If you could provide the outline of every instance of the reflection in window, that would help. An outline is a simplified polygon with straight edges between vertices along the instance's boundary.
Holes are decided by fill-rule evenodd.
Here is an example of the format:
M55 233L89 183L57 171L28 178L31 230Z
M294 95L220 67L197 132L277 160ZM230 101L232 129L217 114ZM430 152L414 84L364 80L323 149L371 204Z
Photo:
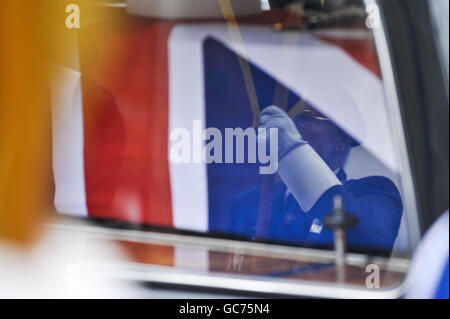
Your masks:
M348 231L348 242L351 249L362 250L409 252L408 231L405 227L400 174L386 106L383 85L371 31L366 26L366 11L361 1L300 1L272 0L269 9L252 16L240 15L238 6L234 7L237 20L212 17L206 20L173 21L138 18L120 11L120 23L95 21L83 28L80 44L81 88L86 86L86 79L91 79L112 102L102 108L97 99L86 98L84 90L79 121L70 126L55 123L54 135L66 133L80 144L76 156L65 157L55 164L64 174L55 176L68 186L60 211L64 213L193 231L249 240L260 240L304 246L332 247L332 233L324 223L325 216L333 212L335 197L340 197L347 212L358 218L358 224ZM262 156L254 156L264 145L266 151L276 144L276 174L261 174ZM260 132L260 128L277 129L276 141ZM79 183L74 184L67 172L71 172ZM81 114L92 115L86 123ZM109 126L119 122L120 131ZM64 145L74 145L61 138ZM238 131L249 133L237 136ZM106 147L110 152L98 151Z

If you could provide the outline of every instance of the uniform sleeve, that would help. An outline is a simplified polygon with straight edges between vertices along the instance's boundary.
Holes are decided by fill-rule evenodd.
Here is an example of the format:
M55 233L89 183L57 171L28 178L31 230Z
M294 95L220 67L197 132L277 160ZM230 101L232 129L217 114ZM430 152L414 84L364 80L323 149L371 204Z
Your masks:
M353 247L386 250L391 250L397 236L403 209L402 201L399 193L393 182L384 177L379 176L375 176L347 182L344 186L335 186L326 191L316 203L309 213L323 221L324 217L333 211L333 200L336 195L340 195L343 198L346 211L358 217L359 221L358 225L353 229L348 231L347 236L348 244ZM321 236L311 239L312 242L323 243L333 243L333 233L329 230L323 230Z

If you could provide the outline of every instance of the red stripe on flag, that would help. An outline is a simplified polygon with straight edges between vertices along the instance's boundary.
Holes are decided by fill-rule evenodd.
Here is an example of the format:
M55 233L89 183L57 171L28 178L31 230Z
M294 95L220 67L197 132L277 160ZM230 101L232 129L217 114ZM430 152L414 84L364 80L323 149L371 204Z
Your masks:
M83 102L85 126L85 165L86 197L89 216L166 226L172 226L172 214L168 157L168 66L167 41L172 25L167 23L139 19L127 18L123 23L107 24L103 23L86 28L84 40L88 39L91 55L81 56L83 73L93 80L83 81Z

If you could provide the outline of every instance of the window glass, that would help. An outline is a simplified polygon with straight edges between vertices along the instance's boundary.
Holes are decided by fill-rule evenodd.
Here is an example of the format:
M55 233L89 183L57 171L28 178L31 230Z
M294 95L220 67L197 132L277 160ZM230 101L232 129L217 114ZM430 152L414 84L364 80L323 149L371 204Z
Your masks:
M242 6L240 1L218 0L208 11L211 15L190 12L185 20L180 12L154 12L155 8L110 8L116 12L115 18L86 20L78 39L80 70L60 69L67 79L67 92L77 100L68 110L72 115L70 124L64 111L54 113L55 204L60 213L205 233L253 241L265 241L312 247L333 247L332 220L328 217L340 209L346 214L347 242L351 250L362 251L409 253L409 242L399 166L372 32L379 24L376 8L365 8L360 1L264 1L262 11L259 0Z

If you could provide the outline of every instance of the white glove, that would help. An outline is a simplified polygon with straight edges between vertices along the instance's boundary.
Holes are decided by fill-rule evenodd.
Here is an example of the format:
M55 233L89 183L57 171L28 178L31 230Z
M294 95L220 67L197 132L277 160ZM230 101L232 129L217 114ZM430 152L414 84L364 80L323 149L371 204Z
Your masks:
M286 112L275 106L271 106L264 108L260 115L259 122L259 128L264 128L266 136L259 137L260 141L265 138L268 140L267 138L270 128L278 128L278 158L281 159L288 153L297 147L306 144L297 129L293 121Z
M321 196L330 188L341 183L334 173L312 147L305 142L296 127L293 121L286 112L275 106L269 106L262 111L260 115L260 128L278 128L278 152L279 156L278 173L287 187L292 193L302 210L306 212L310 210ZM266 130L266 137L268 135Z

